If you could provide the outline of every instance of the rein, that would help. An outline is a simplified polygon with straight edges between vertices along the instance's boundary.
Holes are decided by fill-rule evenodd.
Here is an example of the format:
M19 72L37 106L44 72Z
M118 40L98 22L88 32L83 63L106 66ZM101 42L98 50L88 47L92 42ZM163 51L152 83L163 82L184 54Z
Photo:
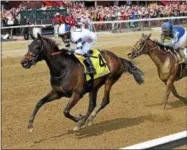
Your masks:
M145 53L150 53L154 50L156 49L161 50L159 46L160 45L155 44L157 45L152 48L146 51ZM141 48L141 52L143 48L147 45L147 41L146 40L144 44ZM163 54L166 54L168 52L166 51L167 52L161 51L165 53ZM151 39L151 41L152 41L152 40ZM146 46L146 48L147 48L147 47Z
M54 56L58 55L62 53L62 51L58 51L60 52L55 52L50 55ZM98 58L99 57L88 55L88 57L94 58ZM76 54L79 55L81 54ZM81 56L83 56L82 54Z
M156 46L151 49L150 48L150 53L157 48L157 49L163 53L165 56L167 53L171 53L170 54L174 56L172 57L174 57L176 61L178 61L178 57L177 55L176 57L177 53L170 51L164 49L164 47L162 51L161 47L157 44ZM174 55L174 53L175 53L175 54Z
M55 52L51 54L53 56L58 55L62 53L62 51L58 51L60 52Z

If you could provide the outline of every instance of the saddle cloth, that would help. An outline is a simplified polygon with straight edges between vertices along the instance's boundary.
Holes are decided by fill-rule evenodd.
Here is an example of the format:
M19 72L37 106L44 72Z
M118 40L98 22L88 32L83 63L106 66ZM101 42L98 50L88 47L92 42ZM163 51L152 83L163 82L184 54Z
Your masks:
M90 58L94 67L96 71L96 74L94 75L94 79L96 79L105 75L109 74L110 72L109 68L105 60L98 49L94 49L89 51L91 52L90 55L91 57ZM87 68L84 62L86 58L84 56L76 54L74 54L75 56L80 62L84 67L85 72L86 76L86 80L89 81L91 78L89 74L87 72Z
M187 61L187 48L185 48L184 51L184 56Z

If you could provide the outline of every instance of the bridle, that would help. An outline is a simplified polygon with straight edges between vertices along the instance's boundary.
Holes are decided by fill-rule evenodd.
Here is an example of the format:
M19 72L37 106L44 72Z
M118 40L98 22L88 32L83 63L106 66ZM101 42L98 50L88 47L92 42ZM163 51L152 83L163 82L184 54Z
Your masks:
M139 55L143 54L147 54L149 50L147 50L147 39L146 39L142 37L141 38L139 41L141 41L136 44L137 46L134 46L133 45L133 49L138 53L135 53ZM142 43L144 44L139 48L136 47L139 45ZM143 50L146 46L146 51L144 50L143 52Z
M136 52L137 50L137 55L148 54L153 53L151 52L157 48L159 47L157 45L154 47L150 49L147 48L147 41L149 38L150 37L144 38L142 36L140 40L143 40L136 44L139 45L140 43L144 43L143 44L140 48L138 48L135 46L133 46L133 48ZM143 49L146 48L145 50Z
M40 49L37 53L37 54L30 51L30 49L26 55L30 54L28 55L33 57L32 58L32 59L27 61L29 62L29 63L33 65L35 65L36 64L38 59L40 55L43 51L44 50L44 46L43 43Z

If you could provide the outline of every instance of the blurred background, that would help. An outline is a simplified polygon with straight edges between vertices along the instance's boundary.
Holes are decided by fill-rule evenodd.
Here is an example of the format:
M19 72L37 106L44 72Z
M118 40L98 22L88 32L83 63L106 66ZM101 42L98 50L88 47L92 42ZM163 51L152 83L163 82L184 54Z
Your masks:
M28 1L1 1L1 25L2 39L13 39L13 36L19 37L20 36L27 40L30 38L30 34L32 34L33 27L25 27L22 25L35 25L35 27L41 28L44 35L52 35L56 32L54 31L55 26L65 22L71 23L70 22L74 21L73 25L80 24L85 25L86 23L93 22L92 24L97 32L103 31L122 32L133 29L141 30L146 28L155 27L159 27L163 21L158 19L157 20L140 22L135 21L127 22L122 22L129 20L148 19L153 18L172 17L187 16L187 1L122 1L92 1L88 0L84 1L76 1L78 0L70 1ZM172 20L174 24L180 24L184 25L186 23L186 19L176 19ZM20 26L21 27L12 28L16 26ZM106 21L111 22L106 24ZM120 23L117 21L122 21Z

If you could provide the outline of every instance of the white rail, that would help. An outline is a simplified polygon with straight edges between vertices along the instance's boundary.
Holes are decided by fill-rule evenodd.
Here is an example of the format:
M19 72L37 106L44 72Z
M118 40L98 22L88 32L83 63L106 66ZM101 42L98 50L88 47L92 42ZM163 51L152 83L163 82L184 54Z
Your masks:
M187 16L184 16L180 17L170 17L156 18L140 19L133 20L129 20L115 21L94 21L93 24L108 24L119 23L123 23L138 22L151 21L166 20L182 19L187 19ZM27 25L13 26L5 27L1 27L1 29L17 28L33 27L43 27L52 26L52 24L43 24L41 25Z
M141 143L126 147L122 148L119 149L148 149L153 148L157 146L165 144L174 142L180 140L187 138L187 131L182 131L184 132L180 132L172 135L166 136L156 139L148 141Z
M151 21L166 20L182 19L187 19L187 16L184 16L180 17L169 17L155 18L149 18L143 19L129 20L115 21L104 21L100 22L96 21L98 22L93 22L93 24L99 24L104 23L102 24L113 23L125 23L136 22Z

